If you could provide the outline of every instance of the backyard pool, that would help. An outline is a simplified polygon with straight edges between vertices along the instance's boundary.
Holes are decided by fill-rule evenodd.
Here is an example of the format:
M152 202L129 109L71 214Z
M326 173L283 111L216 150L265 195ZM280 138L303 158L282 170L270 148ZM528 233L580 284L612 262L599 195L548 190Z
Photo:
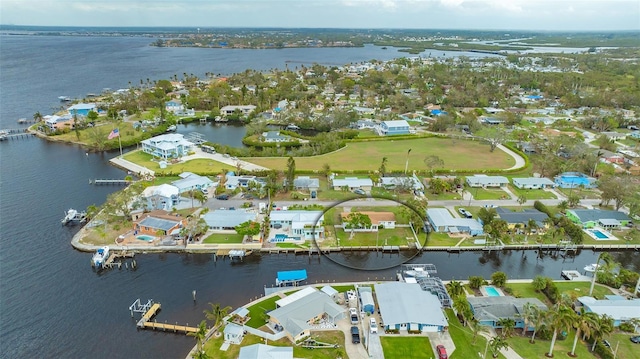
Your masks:
M288 239L288 235L286 234L275 234L274 238L269 241L274 242L283 242L287 240Z
M149 242L154 241L156 237L148 235L138 235L136 238L140 240L146 241Z
M617 239L611 235L607 232L603 230L597 229L589 229L588 232L594 239L599 240L604 240Z
M492 286L485 286L484 289L487 297L488 296L503 296L503 294L496 288Z

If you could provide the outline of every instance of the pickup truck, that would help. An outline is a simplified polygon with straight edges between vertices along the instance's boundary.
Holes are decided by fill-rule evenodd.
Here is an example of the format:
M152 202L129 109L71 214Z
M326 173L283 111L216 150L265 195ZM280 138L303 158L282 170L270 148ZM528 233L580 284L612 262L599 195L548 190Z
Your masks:
M360 337L359 330L357 326L352 326L351 329L352 343L355 344L359 344L360 342Z

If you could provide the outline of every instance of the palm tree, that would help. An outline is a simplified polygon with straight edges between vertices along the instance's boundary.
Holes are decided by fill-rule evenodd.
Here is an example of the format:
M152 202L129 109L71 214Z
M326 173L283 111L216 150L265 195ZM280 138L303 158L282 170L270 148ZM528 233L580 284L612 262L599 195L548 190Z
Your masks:
M574 323L574 327L576 328L576 332L573 345L570 356L575 356L575 350L577 343L579 337L582 332L585 337L591 337L591 330L596 327L598 319L598 314L591 312L586 312L582 307L579 315Z
M447 286L450 295L455 298L465 293L464 287L460 281L453 280L452 279Z
M551 342L549 352L545 355L548 357L553 357L553 348L554 348L558 333L561 330L568 330L572 327L575 320L576 315L574 311L569 307L565 305L560 305L557 310L553 311L553 310L547 312L548 314L548 320L553 330L553 334Z
M527 202L527 198L526 195L523 194L518 197L517 201L520 206L520 207Z
M34 112L33 118L35 122L39 122L43 120L43 116L38 110L35 114Z
M480 323L476 318L471 318L468 322L469 327L472 331L474 336L473 337L472 344L474 344L475 345L477 337L480 332L488 332L490 328L489 326L481 324Z
M543 276L538 275L533 279L532 284L533 287L536 292L539 292L545 289L547 285L547 278Z
M202 352L202 348L204 340L206 336L207 330L207 324L205 320L201 321L196 332L190 332L186 334L188 335L196 338L197 342L197 352Z
M613 318L605 314L605 315L599 317L594 327L591 328L591 338L594 340L592 346L591 351L595 350L596 343L604 337L612 332L614 328L614 323Z
M531 344L535 343L535 336L538 329L543 323L546 315L546 312L536 305L531 303L527 303L524 307L524 317L525 323L524 333L528 327L534 327L533 332L530 341Z
M497 323L500 328L501 326L501 336L504 338L509 338L513 332L515 327L515 322L513 319L507 318L501 318Z
M466 298L467 297L462 296L454 297L453 308L457 312L458 316L462 317L463 321L463 325L466 326L467 324L467 320L471 318L472 314L471 309L469 303Z
M222 308L219 303L208 303L212 307L208 310L205 310L204 313L207 319L213 322L213 327L215 328L222 322L223 318L227 315L229 310L232 308L229 306Z
M497 359L498 355L498 354L501 349L508 349L508 344L504 338L500 337L493 337L489 342L489 347L491 348L492 356Z

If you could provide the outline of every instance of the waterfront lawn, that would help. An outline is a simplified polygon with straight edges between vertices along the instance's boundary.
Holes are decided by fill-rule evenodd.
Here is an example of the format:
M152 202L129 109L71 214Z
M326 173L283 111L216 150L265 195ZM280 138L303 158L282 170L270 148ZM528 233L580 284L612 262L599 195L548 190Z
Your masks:
M635 344L630 341L630 337L638 334L636 334L621 332L617 332L610 335L609 339L608 339L614 348L617 344L618 346L617 359L632 359L637 358L638 344Z
M556 281L554 281L560 293L566 293L572 297L576 297L588 295L590 287L590 282L557 281ZM507 283L506 287L510 288L512 290L513 296L521 298L528 298L532 297L540 299L543 302L550 304L545 295L541 292L537 292L533 289L533 285L530 283ZM593 296L599 299L604 299L604 295L614 294L606 287L596 283L594 287Z
M132 221L127 221L116 223L109 223L107 220L107 225L105 226L100 225L93 228L85 228L86 234L79 242L86 244L103 246L101 245L108 245L113 244L116 238L120 235L128 231L132 228Z
M214 233L209 236L203 240L203 243L208 244L214 243L214 244L237 243L242 243L244 236L240 234L234 233Z
M263 300L247 308L249 310L249 314L250 320L245 324L253 328L259 328L265 324L268 317L266 313L277 308L275 302L281 298L275 294L274 296Z
M449 353L449 358L454 359L460 359L477 358L479 353L483 353L486 346L487 339L480 335L477 335L474 344L473 339L474 335L468 327L463 327L454 313L452 309L446 309L446 313L449 325L448 330L451 337L456 347L455 351L453 353ZM504 358L503 354L499 354L497 358Z
M461 238L454 238L450 237L447 233L435 232L431 232L428 237L427 246L450 246L452 247L459 242Z
M173 164L169 162L167 168L161 170L157 158L155 161L152 155L145 153L140 150L136 150L128 153L122 157L127 160L154 171L158 175L168 174L169 175L176 175L185 172L190 172L209 175L214 175L231 170L235 170L235 167L231 166L209 159L195 159L184 162Z
M550 192L540 189L520 189L510 184L509 183L508 187L518 198L523 195L528 200L551 199L557 199L554 193Z
M308 248L308 247L307 243L302 244L288 243L276 243L276 247L281 248L291 249L302 248Z
M340 245L344 247L355 246L406 246L410 242L406 239L410 237L412 243L414 242L413 235L410 228L381 229L377 232L355 232L352 238L350 240L351 232L336 228L336 235L340 241Z
M434 357L433 349L432 349L430 341L428 337L407 337L385 336L380 336L380 340L382 347L385 359L398 359L413 358L417 359L421 358L430 359Z
M346 172L357 170L374 171L378 169L383 157L388 158L387 171L403 171L406 163L408 149L412 150L409 157L409 170L428 170L422 159L429 155L436 155L444 161L444 168L460 170L497 169L509 168L515 164L515 160L509 155L502 151L490 152L487 144L478 141L458 140L431 137L402 140L395 140L391 138L377 141L351 142L341 149L327 154L309 157L295 157L297 170L321 170L324 164L329 164L332 170ZM250 157L242 159L268 168L286 168L287 157ZM473 157L473 161L468 160Z

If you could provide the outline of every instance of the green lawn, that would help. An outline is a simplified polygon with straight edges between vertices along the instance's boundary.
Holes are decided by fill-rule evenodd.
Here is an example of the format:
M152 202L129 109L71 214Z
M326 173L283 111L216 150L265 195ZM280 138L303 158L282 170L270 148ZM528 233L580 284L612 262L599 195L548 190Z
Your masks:
M545 353L549 353L550 344L550 340L543 340L536 338L535 344L530 344L529 340L531 333L529 331L527 337L515 335L507 340L511 348L523 358L545 358ZM575 331L571 330L565 339L558 339L554 346L553 352L555 357L560 358L571 358L566 354L571 351L575 335ZM595 358L595 356L589 352L589 349L587 345L579 340L575 352L578 358Z
M243 235L238 234L214 233L209 236L203 240L203 243L214 243L218 244L231 243L243 243Z
M638 358L638 354L637 354L640 349L640 344L635 344L630 341L630 337L637 334L626 333L622 332L618 332L611 335L609 339L608 339L614 349L617 345L618 347L617 359L634 359Z
M414 197L412 193L404 192L398 192L380 187L373 187L371 191L371 195L375 197L391 198L392 199L399 200L403 201L404 200L410 199Z
M510 199L510 196L503 190L498 188L494 189L472 188L467 188L467 191L472 194L473 198L476 200L493 200Z
M473 334L468 327L463 327L455 315L452 309L446 309L446 313L449 325L448 330L456 347L455 351L449 354L449 359L467 359L478 358L478 353L484 353L486 345L486 339L480 335L477 336L474 344ZM499 354L498 358L504 358L503 354Z
M555 283L561 293L566 293L573 297L576 297L588 295L590 287L590 282L555 281ZM513 296L523 298L528 298L532 297L540 299L543 302L550 304L545 295L541 292L535 292L531 283L509 283L505 285L513 290ZM594 288L593 294L596 298L603 299L605 295L614 294L606 287L596 284Z
M413 235L410 228L397 228L393 229L382 229L377 232L356 232L350 240L350 232L346 232L341 229L336 229L336 234L340 241L340 245L344 247L349 246L383 246L387 245L392 246L401 246L408 245L407 237L412 237L411 241L414 242Z
M285 248L289 249L294 248L292 249L299 248L307 248L309 247L305 244L307 243L301 245L293 243L276 243L276 246L279 248Z
M550 199L558 199L552 192L545 191L541 189L520 189L512 185L508 185L508 188L518 197L523 195L527 200Z
M410 337L381 336L380 339L385 359L404 359L408 358L417 359L430 359L434 358L434 353L430 341L428 337Z
M266 312L276 309L276 305L275 302L281 298L276 295L269 298L261 301L247 308L249 311L249 315L250 319L247 323L247 325L253 328L259 328L265 324L267 318Z
M452 238L446 233L434 232L430 232L427 242L428 246L453 246L459 242L461 238Z
M124 155L124 158L129 161L145 167L153 171L157 174L179 174L183 172L192 172L196 173L214 175L231 170L235 170L236 168L210 159L196 159L181 163L173 164L169 163L166 169L160 169L159 165L157 160L153 160L153 156L149 154L145 153L140 150L135 150Z
M497 169L509 168L515 164L515 159L501 151L490 152L487 144L473 141L436 138L416 138L418 139L398 140L389 139L381 141L355 142L348 143L346 147L337 151L319 156L294 158L297 170L321 170L324 164L329 164L332 170L345 172L357 170L377 171L384 156L388 159L387 171L404 171L408 156L410 170L429 170L423 161L428 155L436 155L444 161L444 168L460 170ZM286 168L287 157L251 157L242 159L269 168L282 169ZM468 160L473 157L473 161Z
M437 200L461 200L462 196L457 192L446 192L438 194L436 194L430 193L428 190L424 193L428 200L436 201Z
M601 198L600 194L597 190L593 189L587 189L575 188L571 189L561 188L557 188L560 192L567 196L572 195L578 195L579 198L584 199L599 199Z

